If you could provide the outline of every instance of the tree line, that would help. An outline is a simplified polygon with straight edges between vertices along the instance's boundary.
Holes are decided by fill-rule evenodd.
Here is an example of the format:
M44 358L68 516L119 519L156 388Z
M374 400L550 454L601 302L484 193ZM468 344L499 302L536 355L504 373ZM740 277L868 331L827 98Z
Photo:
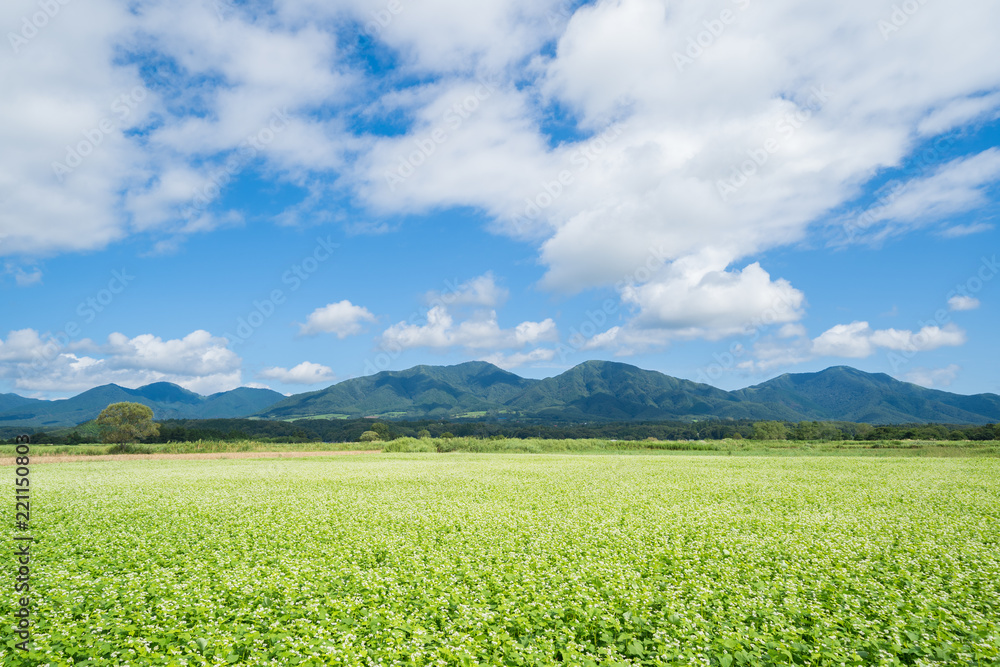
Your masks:
M938 424L871 425L848 422L795 422L732 420L585 423L549 425L530 423L459 420L382 421L370 419L339 420L321 419L304 419L293 422L241 419L185 419L156 422L157 430L129 435L128 440L150 443L185 442L204 440L251 440L286 443L305 442L356 442L374 439L374 433L380 442L405 437L444 437L580 439L585 438L626 440L710 440L733 439L817 441L855 440L870 441L901 440L1000 440L1000 424L978 426ZM70 445L108 441L108 424L96 429L91 423L53 433L38 432L32 435L32 442Z

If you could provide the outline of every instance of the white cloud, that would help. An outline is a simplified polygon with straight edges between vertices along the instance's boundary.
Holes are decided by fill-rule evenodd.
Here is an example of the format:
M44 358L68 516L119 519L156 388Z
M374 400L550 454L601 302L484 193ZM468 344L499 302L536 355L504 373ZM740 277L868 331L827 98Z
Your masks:
M621 339L626 335L621 326L615 326L601 333L595 335L588 339L581 341L569 341L572 343L576 342L580 350L586 351L598 349L604 349L614 347L621 342Z
M265 12L254 4L151 0L130 7L111 0L92 0L85 11L71 2L15 55L0 108L0 232L3 254L43 254L99 248L139 232L168 249L183 236L241 222L244 211L205 210L183 215L199 198L225 188L229 176L219 171L249 137L267 129L277 110L290 120L253 158L268 180L297 185L311 194L328 191L332 182L378 214L410 214L468 205L492 219L493 229L537 243L547 289L571 292L619 283L638 312L633 328L663 329L662 338L723 335L768 312L775 298L787 304L776 323L797 322L804 303L801 292L746 258L807 238L810 226L856 198L872 175L900 165L930 136L995 114L1000 107L1000 59L995 58L994 27L1000 23L1000 5L990 0L966 0L960 12L945 3L928 3L887 41L877 27L890 8L863 0L809 5L788 0L760 3L607 0L568 10L557 0L432 0L389 11L384 0L280 0ZM1000 152L965 156L908 184L880 215L878 234L893 234L983 204L1000 174ZM391 51L399 69L371 78L338 40L349 19L368 25L377 42ZM737 18L686 68L676 67L674 55L727 7ZM106 120L114 125L78 167L60 181L51 168ZM142 52L176 64L175 73L147 89L130 54ZM566 110L588 139L555 142L542 128L555 109ZM392 137L352 129L358 118L376 121L390 114L409 129ZM0 25L17 26L38 8L32 0L14 0L0 5ZM385 176L428 144L434 148L395 189ZM313 211L292 206L295 219L329 219L321 196ZM662 248L662 268L649 275L640 272L652 247ZM138 90L145 94L123 117L111 105Z
M551 361L555 357L556 351L548 348L538 348L526 353L515 353L508 355L501 353L496 353L482 358L481 360L486 361L504 369L511 369L526 365L526 364Z
M332 333L341 339L361 333L365 322L373 322L377 319L367 308L356 306L346 299L317 309L309 315L305 324L300 325L300 333L304 335L315 335L321 333Z
M112 368L139 369L174 374L197 375L211 375L237 370L240 366L240 357L229 348L227 339L213 336L208 331L198 330L181 339L165 340L151 334L143 334L130 339L121 333L109 334L106 351L111 357L109 363Z
M786 324L780 328L777 334L778 338L795 338L807 336L806 328L800 324L793 324Z
M852 229L854 239L875 242L949 216L979 208L989 201L989 190L1000 178L1000 149L992 148L970 157L962 157L937 167L931 175L914 179L898 186L887 194L874 206L858 218ZM977 225L963 227L951 227L940 233L947 237L956 237L980 231Z
M871 356L879 348L908 352L927 351L946 346L962 346L966 341L966 333L952 323L944 327L928 326L915 333L909 330L888 329L884 330L873 330L867 322L856 321L850 324L834 326L812 341L812 352L813 356L827 356L851 358L865 358Z
M948 300L949 309L952 311L968 311L977 309L982 304L979 300L973 297L968 296L956 295Z
M961 370L960 366L952 364L945 368L935 369L917 368L907 373L904 377L905 380L928 388L948 387L956 380Z
M250 161L238 154L250 135L259 140L252 157L274 168L272 177L291 179L298 169L335 168L347 140L299 111L335 101L352 82L336 61L333 35L311 26L290 26L233 15L219 21L211 1L145 2L133 7L109 0L94 0L85 7L61 3L57 14L13 55L5 37L6 56L14 61L4 68L8 93L0 104L0 200L0 234L7 234L2 253L39 255L99 248L139 231L173 236L205 231L239 218L241 212L184 214L207 192L212 201L232 178L219 169L234 158L240 172ZM14 0L0 5L0 24L20 31L23 17L39 12L37 2ZM161 67L154 82L142 79L138 65L123 55L142 53L178 64L173 73ZM290 120L275 137L268 136L275 111L286 111Z
M808 361L813 358L813 344L803 333L802 337L791 339L774 340L768 337L754 344L753 353L753 359L741 363L742 369L758 372L765 372L777 368L784 368Z
M962 17L943 6L922 6L920 16L886 42L876 27L883 13L878 6L858 0L803 11L793 2L751 3L686 72L673 67L673 51L729 3L664 3L651 0L612 0L579 7L560 36L555 56L535 60L543 75L536 88L501 85L453 135L390 196L383 178L441 119L444 110L473 85L468 79L436 87L417 113L418 122L407 136L378 140L357 175L359 192L380 210L410 211L450 205L479 207L497 219L496 229L540 242L545 288L571 292L626 280L640 302L642 327L657 323L682 335L718 336L763 313L742 304L734 315L710 306L741 294L752 276L739 269L741 258L803 239L811 223L855 198L874 172L899 165L919 144L917 127L938 110L937 125L966 121L1000 107L1000 100L980 93L1000 85L1000 67L989 54L986 21L1000 20L1000 9L985 2L972 3ZM965 159L932 181L916 183L892 215L927 214L928 209L902 208L907 200L923 202L934 216L974 207L993 176L989 154ZM531 107L539 90L543 99L573 109L583 129L598 132L622 119L625 126L591 149L587 142L565 142L553 147L539 141ZM652 247L662 248L666 263L685 265L711 255L713 264L698 269L733 285L722 295L682 289L685 281L635 277ZM720 197L719 186L768 145L754 173L726 199ZM976 36L975 55L958 54L952 47L953 35ZM762 292L764 303L777 295L793 296L795 287L776 283ZM837 54L837 58L815 60L816 49ZM794 299L785 322L798 317ZM670 305L675 293L687 307Z
M308 385L331 382L335 380L335 375L330 367L308 361L301 363L290 369L279 367L266 368L257 375L264 379L275 380L284 384L299 384Z
M874 347L871 341L871 328L867 322L857 321L846 325L842 324L834 326L813 340L812 351L816 356L828 356L852 358L865 358L871 356L874 352Z
M958 238L994 230L994 225L986 223L976 223L967 225L957 225L947 228L940 232L940 236L947 238Z
M529 345L558 340L558 334L555 323L551 318L540 322L525 321L510 329L501 329L498 323L496 311L482 311L469 319L456 323L445 307L437 305L428 311L426 324L410 324L402 321L383 331L381 345L383 349L408 349L421 347L436 348L465 348L471 350L490 349L494 350L519 348Z
M45 349L45 344L40 337L37 331L29 329L9 331L6 342L0 338L0 362L30 362Z
M31 329L9 332L6 342L0 339L0 377L14 379L15 389L63 395L110 383L133 388L154 382L172 382L198 393L207 394L232 389L241 385L241 358L227 348L228 341L200 329L180 339L164 340L149 333L130 338L120 333L111 333L105 345L96 345L87 339L70 343L42 335Z
M476 306L494 308L501 306L509 296L509 291L497 285L492 272L488 272L483 275L457 285L446 280L447 289L441 292L435 291L428 292L425 297L425 301L431 306Z
M41 284L43 275L41 270L36 267L32 269L30 273L26 271L22 267L7 263L5 269L7 274L14 276L15 282L18 287L26 287Z
M1000 106L1000 91L985 95L962 98L949 102L942 108L936 110L919 123L918 130L922 135L935 136L975 120L980 117L988 114L993 115Z
M724 271L698 260L677 261L662 275L642 285L629 285L623 291L622 300L640 308L634 322L638 328L670 330L679 336L717 338L743 332L756 326L794 322L803 316L804 295L785 280L772 281L770 275L756 262L739 271Z

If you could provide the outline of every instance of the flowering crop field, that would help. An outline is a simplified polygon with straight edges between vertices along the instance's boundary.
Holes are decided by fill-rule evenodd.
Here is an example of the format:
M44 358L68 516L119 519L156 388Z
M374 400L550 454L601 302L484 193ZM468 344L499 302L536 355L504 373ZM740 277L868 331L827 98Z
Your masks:
M5 631L0 648L2 665L785 665L1000 665L1000 458L923 458L427 454L384 454L318 459L176 461L166 460L54 463L32 468L32 651L23 654ZM1 612L9 629L16 605L10 565L3 571ZM3 535L5 554L15 549L9 531Z

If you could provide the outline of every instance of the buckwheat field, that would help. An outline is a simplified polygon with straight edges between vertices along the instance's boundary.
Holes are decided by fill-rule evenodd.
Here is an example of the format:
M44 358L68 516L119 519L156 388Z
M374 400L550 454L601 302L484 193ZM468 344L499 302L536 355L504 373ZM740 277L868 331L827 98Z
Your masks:
M8 636L0 646L2 665L817 665L1000 665L1000 458L918 458L383 454L320 459L177 461L154 460L45 464L32 470L34 651L23 655ZM1 613L11 620L16 600L8 566ZM3 538L8 554L15 548L9 531Z

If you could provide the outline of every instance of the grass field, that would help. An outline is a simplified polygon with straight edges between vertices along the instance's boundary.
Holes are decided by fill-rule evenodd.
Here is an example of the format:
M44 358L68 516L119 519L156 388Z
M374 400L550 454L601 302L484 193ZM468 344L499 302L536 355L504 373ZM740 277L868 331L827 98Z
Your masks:
M148 460L49 464L32 469L34 649L28 656L14 652L12 638L0 645L0 663L7 665L774 665L1000 665L1000 458L629 455L382 454L338 458L200 461ZM13 616L12 567L8 558L3 575L2 615L5 623ZM9 532L3 533L5 554L14 548Z
M399 452L548 453L648 453L655 454L697 452L708 454L741 455L771 455L930 456L1000 456L1000 441L834 441L822 442L730 440L670 441L625 441L601 439L489 439L457 437L444 439L426 439L402 438L387 442L363 443L275 443L250 440L157 443L128 446L140 453L163 454L336 451L383 448L386 452ZM113 452L113 445L97 444L71 445L31 445L32 457L74 455L106 455ZM0 445L0 464L13 464L15 445Z

